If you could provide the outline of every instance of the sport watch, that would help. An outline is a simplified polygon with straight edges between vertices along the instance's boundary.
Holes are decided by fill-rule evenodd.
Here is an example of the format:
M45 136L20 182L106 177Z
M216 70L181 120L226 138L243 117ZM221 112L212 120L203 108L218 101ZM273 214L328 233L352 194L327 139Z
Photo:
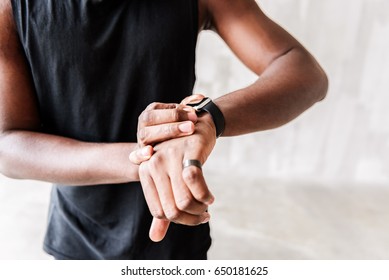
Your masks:
M207 97L198 102L186 104L187 105L193 107L197 113L206 112L210 114L212 118L215 125L216 131L216 137L220 137L224 131L225 127L225 121L224 117L222 113L215 103L208 97Z

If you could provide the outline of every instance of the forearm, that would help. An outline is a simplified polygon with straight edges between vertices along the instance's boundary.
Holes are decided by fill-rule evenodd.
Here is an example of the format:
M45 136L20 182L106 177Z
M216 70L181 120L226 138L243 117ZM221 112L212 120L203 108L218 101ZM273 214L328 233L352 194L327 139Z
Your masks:
M82 142L71 139L29 131L11 131L0 134L0 172L9 177L19 179L30 179L62 184L69 185L90 185L114 183L121 183L139 180L138 171L138 166L133 164L129 161L128 156L135 147L134 143L126 143L104 144Z
M290 50L290 51L274 60L266 69L255 83L248 87L223 96L214 101L222 111L226 121L226 126L223 136L230 136L237 135L279 127L295 118L315 103L323 99L327 91L328 83L326 75L311 55L303 49L299 47Z

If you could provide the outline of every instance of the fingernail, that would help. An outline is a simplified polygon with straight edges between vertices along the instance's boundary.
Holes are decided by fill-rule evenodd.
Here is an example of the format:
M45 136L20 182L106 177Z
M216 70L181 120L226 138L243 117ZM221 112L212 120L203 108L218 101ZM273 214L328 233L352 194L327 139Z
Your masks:
M143 148L142 147L141 152L142 156L146 157L150 157L150 150L148 146Z
M181 132L185 133L189 133L193 132L193 123L191 122L186 122L179 124L179 126L178 127Z
M189 113L194 113L194 111L193 107L189 106L185 106L187 107L183 107L183 110Z

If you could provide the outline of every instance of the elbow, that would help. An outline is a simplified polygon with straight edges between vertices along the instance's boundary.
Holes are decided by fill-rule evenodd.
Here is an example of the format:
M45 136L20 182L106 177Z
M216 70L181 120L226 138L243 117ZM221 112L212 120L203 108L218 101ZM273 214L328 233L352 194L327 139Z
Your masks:
M10 177L10 173L8 171L6 160L6 156L4 146L4 137L2 133L0 133L0 174L1 174L7 177Z
M327 75L318 63L317 61L313 59L302 68L302 72L298 75L303 78L300 80L300 84L301 88L305 94L306 99L312 105L317 102L324 100L327 95L328 90L329 86L329 80Z
M4 141L5 135L4 137L4 132L0 131L0 174L1 174L8 177L6 173L6 163L5 156Z
M1 158L0 157L0 175L2 175L8 178L13 179L21 179L15 175L14 172L12 172L10 168L9 169L6 163L5 165Z
M329 86L329 80L327 75L323 69L319 66L318 67L318 72L316 80L316 87L317 102L324 100L327 95L328 90Z
M318 102L324 100L327 95L328 90L329 86L329 80L327 74L314 57L308 53L307 54L310 59L307 59L308 63L307 74L310 78L311 91L315 100L313 101Z
M329 80L327 75L316 59L305 49L302 47L295 47L292 52L295 56L296 60L295 62L298 66L299 70L296 71L301 79L300 84L309 97L308 98L311 102L315 103L323 100L326 96L328 91L329 85Z
M8 141L6 133L2 132L0 132L0 174L12 179L20 179L15 172L14 168L12 166L10 161L10 157L9 153L11 149L7 143Z
M0 175L2 175L11 179L23 179L17 175L17 173L14 168L12 168L8 160L3 157L2 152L0 149Z

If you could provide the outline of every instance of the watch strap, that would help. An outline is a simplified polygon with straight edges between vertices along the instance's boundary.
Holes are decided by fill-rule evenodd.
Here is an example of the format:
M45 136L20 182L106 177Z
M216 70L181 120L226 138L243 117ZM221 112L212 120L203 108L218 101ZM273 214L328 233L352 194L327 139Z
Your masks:
M219 137L223 134L225 127L225 120L223 115L221 111L215 103L208 97L207 97L195 104L186 104L192 106L197 112L201 112L204 111L210 114L212 118L215 125L216 131L216 136Z

